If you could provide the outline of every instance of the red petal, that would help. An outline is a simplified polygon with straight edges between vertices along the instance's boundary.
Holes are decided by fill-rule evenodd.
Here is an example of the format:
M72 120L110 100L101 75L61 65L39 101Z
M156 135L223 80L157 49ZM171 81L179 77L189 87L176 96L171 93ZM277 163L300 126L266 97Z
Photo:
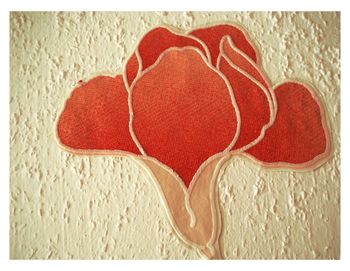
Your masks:
M306 167L314 165L329 154L329 137L323 111L318 101L309 89L300 83L290 82L281 85L274 89L278 104L278 110L275 122L271 128L267 130L266 134L261 142L247 151L247 152L263 162L270 163L289 163L291 167L294 164L301 164Z
M176 49L168 51L156 66L137 81L132 91L132 101L134 113L133 127L136 135L147 154L156 158L161 162L167 165L180 175L184 182L188 186L193 176L202 163L211 156L226 149L233 140L236 130L236 116L227 84L219 74L208 66L198 52L194 49L187 48L182 50Z
M129 120L128 95L123 82L122 76L119 75L114 78L106 76L101 76L91 79L90 81L74 90L71 96L67 101L58 123L58 136L62 143L69 147L77 149L92 149L115 150L129 151L135 153L139 152L129 133Z
M205 28L197 29L189 33L202 40L206 44L209 49L211 55L212 65L216 66L217 61L220 51L219 46L220 48L220 43L222 38L227 35L230 36L238 48L246 54L255 62L257 62L257 56L255 50L250 42L248 38L244 33L244 32L237 27L227 24L223 24Z
M128 85L130 86L137 75L139 69L139 65L137 57L135 53L134 52L128 61L126 67L126 77Z
M218 68L227 78L231 84L240 113L241 122L240 135L233 149L238 149L252 143L263 135L264 130L268 127L273 117L273 101L269 91L266 87L268 85L256 67L251 63L241 54L231 46L228 39L223 38L222 51L219 57Z
M176 34L172 32L168 29L163 27L157 27L146 34L142 39L139 44L138 49L140 56L142 64L142 70L146 69L150 66L155 63L159 56L167 49L173 47L179 47L192 46L197 48L201 50L204 54L206 53L204 47L196 40L191 37ZM133 54L129 61L126 67L126 73L128 78L129 86L134 79L136 77L138 66L129 63L130 62L135 63L135 54Z
M231 62L250 75L256 80L260 82L265 88L269 89L269 85L266 78L265 77L262 73L257 66L257 64L250 59L245 53L240 50L236 46L230 37L227 36L222 39L221 44L220 51L224 54L229 58Z

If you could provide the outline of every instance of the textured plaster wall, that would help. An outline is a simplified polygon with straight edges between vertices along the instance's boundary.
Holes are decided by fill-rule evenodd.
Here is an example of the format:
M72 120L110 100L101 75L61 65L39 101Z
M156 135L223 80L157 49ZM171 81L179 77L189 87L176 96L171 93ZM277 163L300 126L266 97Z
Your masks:
M312 172L272 171L261 167L247 160L233 160L224 173L219 183L220 198L223 220L222 246L225 257L229 259L273 258L339 258L340 219L339 212L339 144L339 76L339 13L236 13L232 12L214 13L181 12L129 13L59 13L11 13L11 66L10 121L11 125L10 184L11 191L10 204L10 257L17 259L169 259L197 259L197 253L183 245L172 231L161 202L152 183L139 167L127 158L109 157L85 157L72 155L60 149L56 143L54 133L55 122L67 98L80 79L86 80L97 74L116 74L120 69L142 35L152 27L163 24L186 30L194 27L222 21L232 22L244 26L261 54L263 66L272 83L276 84L286 79L297 79L312 84L325 104L329 119L334 147L334 157L322 167Z

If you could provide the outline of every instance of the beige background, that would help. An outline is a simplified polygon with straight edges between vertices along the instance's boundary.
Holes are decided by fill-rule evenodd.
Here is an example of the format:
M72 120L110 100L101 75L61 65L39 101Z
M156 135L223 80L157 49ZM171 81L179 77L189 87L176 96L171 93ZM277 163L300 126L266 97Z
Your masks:
M313 85L324 102L329 119L334 149L334 157L318 170L303 173L266 170L247 160L232 160L219 183L220 198L223 220L222 246L225 257L229 259L284 258L339 258L339 219L339 146L340 142L339 127L339 13L237 13L233 12L211 13L184 12L126 13L59 13L11 13L11 86L10 113L11 131L10 137L11 151L10 157L11 193L10 257L16 259L194 259L199 257L195 251L183 245L172 231L159 197L152 183L140 168L127 158L109 157L89 157L75 156L59 149L54 136L55 122L67 98L79 79L87 79L97 74L116 74L125 62L142 35L152 27L162 24L179 28L185 31L194 27L225 21L243 25L261 54L263 67L273 84L289 79L297 79Z

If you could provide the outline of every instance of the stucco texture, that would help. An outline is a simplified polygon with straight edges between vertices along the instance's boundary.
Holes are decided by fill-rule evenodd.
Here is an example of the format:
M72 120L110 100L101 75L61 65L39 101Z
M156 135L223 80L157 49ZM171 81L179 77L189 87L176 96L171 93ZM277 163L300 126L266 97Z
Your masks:
M114 75L118 73L139 40L152 26L167 25L185 31L195 27L222 22L229 22L244 26L260 53L263 67L274 85L291 78L311 84L324 103L328 118L334 151L331 159L318 169L305 172L266 169L246 159L233 159L218 182L223 223L221 242L225 259L302 259L307 258L336 259L340 257L340 137L339 128L340 110L339 13L219 12L148 12L127 13L73 12L37 13L15 12L10 15L11 68L10 107L10 258L15 259L199 259L197 252L185 246L173 232L158 194L151 181L143 171L127 157L87 157L71 154L59 148L55 138L55 124L67 98L80 79L86 80L100 74Z

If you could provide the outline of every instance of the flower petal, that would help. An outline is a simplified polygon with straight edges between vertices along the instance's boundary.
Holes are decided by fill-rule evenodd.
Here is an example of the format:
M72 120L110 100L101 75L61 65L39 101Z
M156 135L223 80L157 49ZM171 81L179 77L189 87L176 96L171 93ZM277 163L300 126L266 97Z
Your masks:
M268 85L262 74L258 71L256 67L251 63L238 51L233 47L228 38L224 37L221 46L221 52L218 59L218 68L227 78L231 84L240 113L241 124L239 137L233 149L238 149L243 147L247 148L257 143L262 137L265 131L272 123L274 116L274 111L273 100L269 91L266 86Z
M157 27L149 32L143 37L138 46L138 52L140 57L139 61L143 71L156 62L161 53L162 53L167 49L171 47L180 47L191 46L195 47L199 49L204 53L206 53L205 49L198 40L188 36L177 34L164 27ZM135 65L136 54L134 53L131 57L127 64L126 69L126 73L128 80L128 84L131 85L137 74L138 66L139 65Z
M229 36L226 36L222 38L220 45L220 51L228 57L232 63L250 75L256 80L262 84L266 89L269 89L269 84L267 79L264 75L260 70L256 63L251 60L244 52L239 49Z
M330 153L329 131L327 127L323 110L317 99L309 88L300 83L292 82L288 82L279 86L275 89L275 93L278 104L278 110L275 122L271 128L267 130L265 137L261 142L246 152L266 164L271 164L275 166L306 167L313 167L320 164Z
M128 95L124 85L122 76L119 75L114 78L106 76L99 76L76 88L67 102L58 122L57 133L62 144L71 148L78 149L113 150L121 150L136 153L140 153L132 139L129 130L129 118Z
M166 51L155 66L144 74L136 83L132 90L132 105L134 113L133 128L136 136L147 154L156 158L161 162L172 168L182 179L187 187L199 166L211 156L228 148L232 142L237 128L237 120L229 90L229 86L223 77L207 63L205 58L197 48L173 48Z
M125 72L127 84L130 86L137 75L139 71L140 67L141 68L136 55L134 52L131 57L129 59L126 65L126 69L125 67L126 72Z
M211 56L212 65L216 66L218 57L220 52L220 48L219 50L221 39L225 36L230 36L238 48L246 54L255 62L257 62L257 55L254 48L248 38L244 33L244 32L237 27L232 25L226 24L218 25L194 30L188 34L195 36L204 42L209 49Z

